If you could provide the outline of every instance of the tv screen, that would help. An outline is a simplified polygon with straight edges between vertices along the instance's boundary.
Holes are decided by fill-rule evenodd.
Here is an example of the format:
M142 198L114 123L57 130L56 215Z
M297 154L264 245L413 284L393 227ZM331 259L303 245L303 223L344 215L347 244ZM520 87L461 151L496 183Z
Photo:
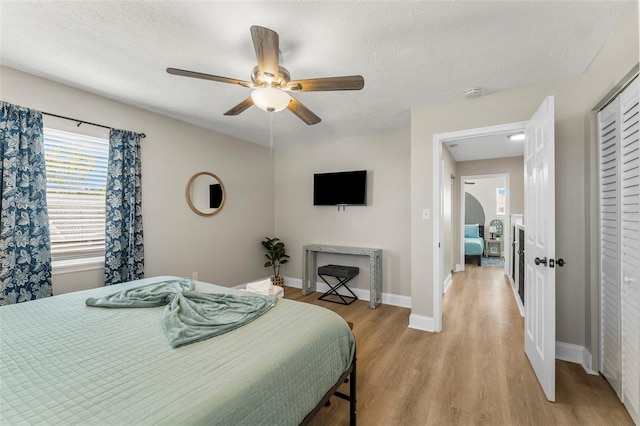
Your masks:
M355 171L314 174L314 205L318 206L327 205L366 205L366 170Z

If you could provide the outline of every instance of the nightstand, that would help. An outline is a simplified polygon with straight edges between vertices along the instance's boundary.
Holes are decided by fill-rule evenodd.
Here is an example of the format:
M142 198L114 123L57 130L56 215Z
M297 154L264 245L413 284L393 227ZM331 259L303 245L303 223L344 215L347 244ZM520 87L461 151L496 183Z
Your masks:
M497 238L493 239L485 239L485 257L501 257L503 248L503 242L502 238Z

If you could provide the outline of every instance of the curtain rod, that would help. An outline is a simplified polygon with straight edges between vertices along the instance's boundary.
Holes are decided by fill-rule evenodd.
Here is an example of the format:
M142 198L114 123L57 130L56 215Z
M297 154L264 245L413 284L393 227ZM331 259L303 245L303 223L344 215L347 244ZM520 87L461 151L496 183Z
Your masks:
M54 114L46 112L42 112L42 114L48 115L54 117L60 118L72 121L78 122L78 126L81 124L86 124L95 126L108 129L111 129L111 127L86 121L68 117L56 114ZM146 137L145 133L141 133L139 134L141 138L145 138Z

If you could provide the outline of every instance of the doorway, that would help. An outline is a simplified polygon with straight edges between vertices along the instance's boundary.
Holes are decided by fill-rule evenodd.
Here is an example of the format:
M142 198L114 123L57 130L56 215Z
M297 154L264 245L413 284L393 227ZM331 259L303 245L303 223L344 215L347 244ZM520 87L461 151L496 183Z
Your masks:
M514 134L523 132L527 122L516 122L501 125L443 133L434 135L433 142L434 164L433 177L433 202L434 212L442 212L442 188L445 183L443 177L443 143L458 141L485 136ZM442 295L444 288L444 275L447 268L444 264L444 244L440 244L435 253L433 273L434 331L438 332L442 330ZM444 230L442 214L433 214L433 235L437 236L437 241L444 241Z
M556 259L555 244L555 102L554 96L547 96L528 122L514 123L478 129L433 135L433 155L434 211L441 213L440 194L442 190L441 168L444 141L482 134L495 134L502 130L509 130L523 133L524 147L524 213L526 221L525 240L525 295L525 334L524 349L548 401L555 401L555 311L556 307L555 290L555 265L562 266L561 259ZM440 291L442 284L442 243L441 214L434 216L434 234L437 238L438 246L434 253L434 302L433 306L435 331L442 331L442 297Z
M469 175L461 175L460 180L459 202L460 210L460 216L459 237L457 243L459 250L457 260L456 271L464 271L467 257L467 250L465 250L465 225L478 223L483 226L482 237L484 239L479 266L486 266L502 259L502 267L505 275L509 275L510 249L508 243L511 239L510 214L510 173L497 173L495 174ZM477 200L477 207L482 210L475 214L469 205L468 200Z

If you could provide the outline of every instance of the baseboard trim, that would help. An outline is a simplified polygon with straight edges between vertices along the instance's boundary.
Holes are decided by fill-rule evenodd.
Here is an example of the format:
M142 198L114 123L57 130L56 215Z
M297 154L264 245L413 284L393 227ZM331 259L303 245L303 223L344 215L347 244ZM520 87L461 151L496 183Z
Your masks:
M586 373L590 374L591 375L599 375L599 371L595 370L593 370L592 360L592 356L589 350L585 347L583 347L583 351L582 364L581 364Z
M411 314L409 318L409 328L415 329L423 331L434 332L435 328L435 323L434 318L415 314Z
M384 304L406 308L411 308L411 297L382 292L382 304ZM355 288L350 287L354 294L361 300L370 301L370 290ZM302 287L302 279L285 277L285 286L301 289ZM316 282L316 292L324 293L331 288L324 282ZM350 295L342 288L338 293L345 295Z
M521 299L517 289L513 286L511 286L512 292L513 292L515 301L521 316L522 317L524 317L524 307Z
M564 342L556 341L556 359L579 364L582 366L586 373L593 375L598 375L600 374L592 369L592 358L590 352L586 347Z
M452 283L452 273L449 273L445 280L443 284L444 289L443 290L443 294L447 292L450 287L450 286Z

